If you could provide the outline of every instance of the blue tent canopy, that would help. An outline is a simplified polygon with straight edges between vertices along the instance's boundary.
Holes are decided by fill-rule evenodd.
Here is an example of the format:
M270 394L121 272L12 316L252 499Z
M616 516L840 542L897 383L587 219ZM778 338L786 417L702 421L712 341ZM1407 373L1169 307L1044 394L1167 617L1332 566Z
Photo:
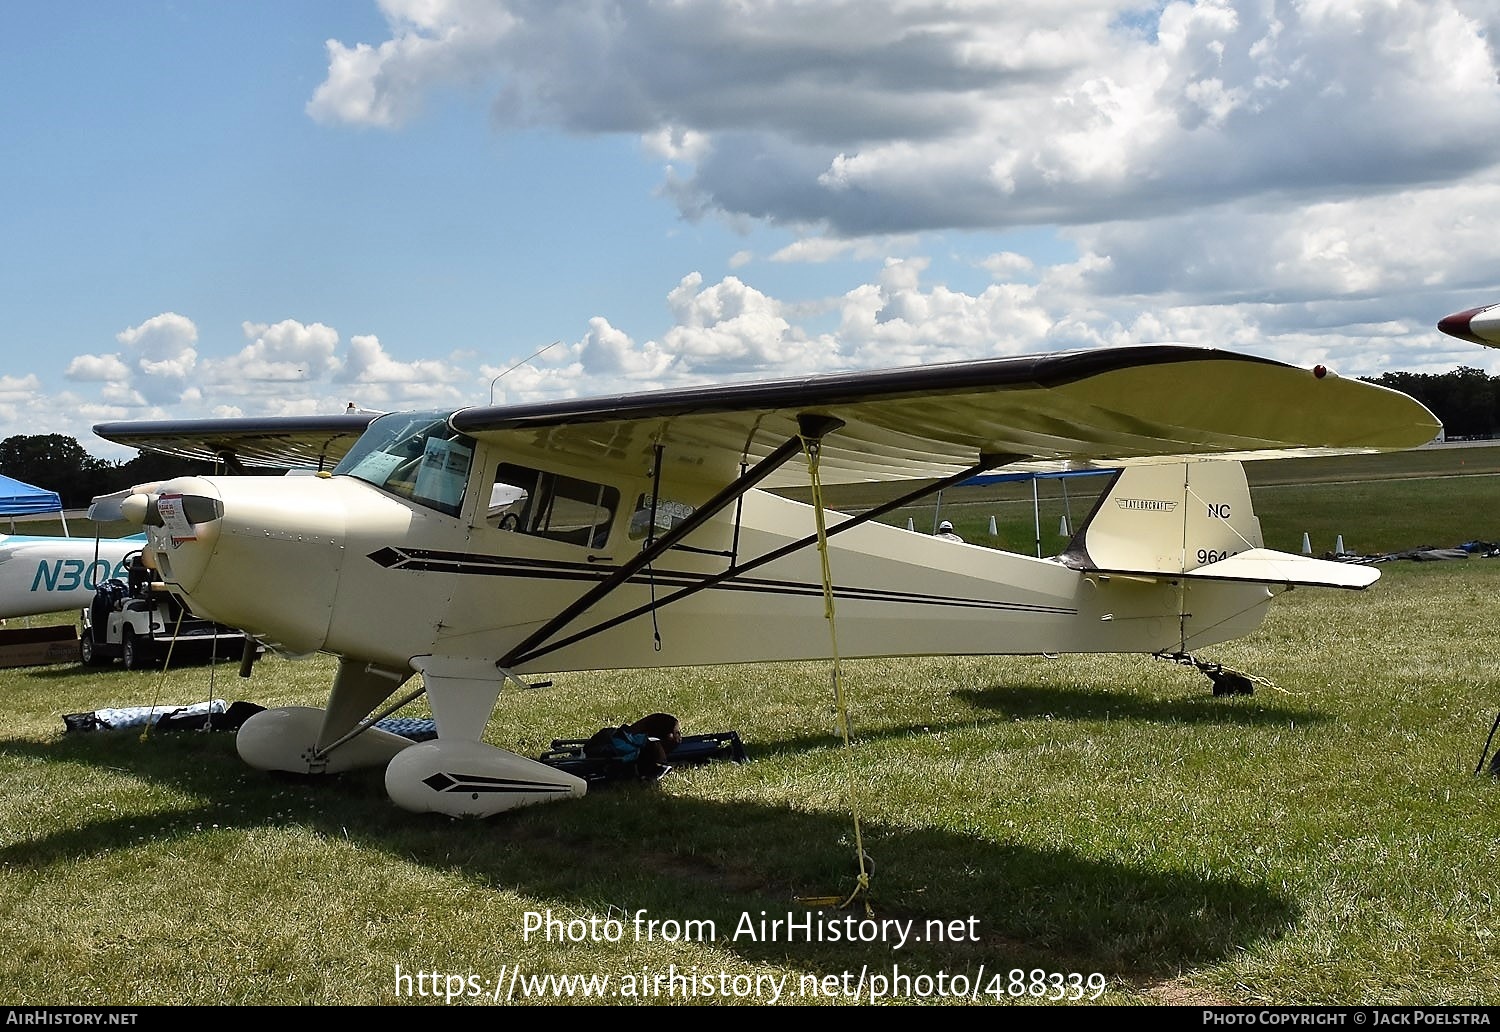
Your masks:
M33 486L0 474L0 515L11 519L13 533L15 516L56 512L62 514L63 507L58 493ZM67 534L66 519L63 515L63 532Z
M62 505L58 493L46 490L0 475L0 516L13 516L62 511Z

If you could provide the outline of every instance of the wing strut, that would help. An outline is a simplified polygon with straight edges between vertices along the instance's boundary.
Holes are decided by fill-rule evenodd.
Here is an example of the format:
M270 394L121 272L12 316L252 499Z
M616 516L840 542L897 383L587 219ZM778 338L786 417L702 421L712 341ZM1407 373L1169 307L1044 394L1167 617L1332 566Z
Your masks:
M496 661L495 667L507 670L541 653L532 651L573 620L729 505L769 476L802 450L804 438L818 439L844 425L841 419L816 415L801 415L797 418L803 433L786 441L754 466L720 491L687 519L676 525L626 562Z
M217 458L230 472L236 475L248 475L248 472L233 449L229 447L224 447L217 452Z
M814 533L738 565L732 565L721 573L709 576L697 583L556 641L520 655L513 649L514 662L528 662L629 621L664 606L715 586L729 579L746 574L787 555L816 543L819 535ZM930 483L828 528L825 535L829 538L962 482L973 476L989 471L1030 456L1000 454L980 456L976 464L941 480Z

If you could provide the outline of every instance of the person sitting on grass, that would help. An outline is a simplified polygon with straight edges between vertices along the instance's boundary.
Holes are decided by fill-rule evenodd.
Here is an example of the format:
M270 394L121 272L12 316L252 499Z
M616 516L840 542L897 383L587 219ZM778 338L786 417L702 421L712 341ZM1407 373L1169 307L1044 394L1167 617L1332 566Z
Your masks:
M951 522L944 520L939 523L936 532L934 536L941 539L958 542L962 543L964 539L955 532Z

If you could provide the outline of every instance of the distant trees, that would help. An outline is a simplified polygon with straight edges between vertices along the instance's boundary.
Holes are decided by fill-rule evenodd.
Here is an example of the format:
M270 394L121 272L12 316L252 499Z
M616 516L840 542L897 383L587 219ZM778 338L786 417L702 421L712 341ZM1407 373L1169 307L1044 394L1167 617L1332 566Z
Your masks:
M1423 403L1443 422L1446 438L1489 438L1500 436L1500 377L1494 377L1477 368L1461 367L1451 372L1439 374L1400 372L1386 372L1377 377L1361 379L1400 391Z
M211 464L144 453L128 461L117 462L100 459L88 454L75 439L62 434L13 436L0 441L0 473L18 481L58 493L65 508L84 508L94 497L140 484L192 473L212 472Z

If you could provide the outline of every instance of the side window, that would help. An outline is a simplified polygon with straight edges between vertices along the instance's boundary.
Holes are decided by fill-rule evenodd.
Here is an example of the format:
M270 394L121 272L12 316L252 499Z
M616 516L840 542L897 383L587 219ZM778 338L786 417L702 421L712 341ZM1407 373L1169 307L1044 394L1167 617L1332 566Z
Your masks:
M603 547L619 503L619 491L609 486L509 463L498 465L490 496L487 522L489 526L595 548Z

